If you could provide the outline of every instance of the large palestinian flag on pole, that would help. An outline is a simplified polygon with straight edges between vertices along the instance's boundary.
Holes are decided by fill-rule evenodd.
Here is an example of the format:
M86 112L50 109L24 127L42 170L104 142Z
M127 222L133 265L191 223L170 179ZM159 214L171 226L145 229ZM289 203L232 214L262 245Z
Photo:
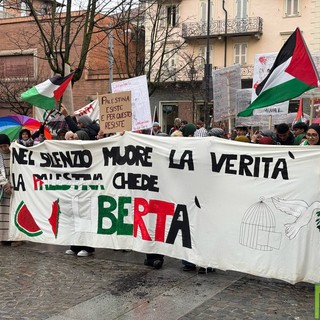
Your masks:
M247 117L253 115L253 110L269 106L292 99L313 88L318 87L319 83L319 77L311 56L298 27L294 33L290 36L281 49L267 77L257 86L256 91L258 97L244 110L237 115L240 117Z
M55 76L47 80L46 81L35 86L20 95L23 100L33 105L46 110L52 110L55 106L55 104L59 101L69 84L73 77L74 71L68 75L64 77L60 76Z

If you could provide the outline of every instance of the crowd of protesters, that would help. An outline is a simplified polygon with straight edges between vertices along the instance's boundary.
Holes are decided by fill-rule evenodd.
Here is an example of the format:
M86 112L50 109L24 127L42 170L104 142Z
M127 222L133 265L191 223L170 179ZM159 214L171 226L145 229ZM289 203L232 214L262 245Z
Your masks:
M254 144L275 145L320 145L320 127L317 123L309 126L305 123L301 122L296 123L290 127L287 123L282 123L275 126L273 130L267 129L257 130L253 130L249 127L242 125L236 126L231 132L227 132L222 124L217 124L208 129L205 126L203 119L199 119L196 124L176 118L173 125L167 133L163 132L159 122L154 122L152 128L140 131L139 133L150 134L156 136L185 137L215 137ZM4 134L0 134L0 214L2 225L0 229L0 240L2 244L20 245L22 241L8 241L9 217L10 212L9 207L10 199L12 192L12 187L9 181L10 173L9 158L10 160L10 140L8 136ZM63 140L96 140L106 138L108 135L101 130L98 123L92 120L86 115L82 116L77 119L70 116L66 108L62 104L61 112L65 119L66 126L57 131L56 139ZM20 131L18 142L26 147L30 147L45 140L44 133L44 125L42 124L37 132L31 133L27 128ZM88 256L94 253L95 249L90 247L80 246L72 246L66 252L66 254L82 257ZM164 256L157 254L147 254L144 264L160 270L164 262ZM184 271L190 271L197 270L196 265L187 261L182 261ZM199 268L197 273L205 273L215 271L211 268ZM3 221L8 221L5 225Z

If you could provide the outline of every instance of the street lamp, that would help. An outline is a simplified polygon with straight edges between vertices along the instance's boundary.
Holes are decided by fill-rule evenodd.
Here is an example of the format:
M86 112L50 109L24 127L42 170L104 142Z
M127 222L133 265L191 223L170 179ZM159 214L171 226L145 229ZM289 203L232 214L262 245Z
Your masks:
M225 28L224 32L225 30L224 43L224 67L226 67L227 53L227 18L228 20L227 15L227 11L225 7L225 0L223 0L223 10L225 13Z
M196 110L195 106L196 96L196 92L198 92L199 88L198 88L196 83L197 83L200 76L198 73L200 66L202 67L206 65L206 60L203 56L199 55L195 57L190 57L190 61L188 63L190 69L188 72L191 87L192 99L192 114L193 121L198 121L195 111ZM202 91L206 90L205 89L205 83L203 80L202 85ZM196 62L198 58L202 59L202 60L201 64ZM204 70L201 67L202 71ZM204 77L201 78L204 79Z
M111 25L111 27L108 39L108 49L109 67L109 85L108 89L110 94L112 91L113 73L114 55L114 47L113 30Z
M210 6L211 8L210 0L208 0L207 9L207 25L206 46L206 61L203 80L205 92L205 96L204 117L204 121L206 126L209 126L210 122L209 111L209 102L212 95L211 96L212 90L212 64L210 64L210 25L211 13Z

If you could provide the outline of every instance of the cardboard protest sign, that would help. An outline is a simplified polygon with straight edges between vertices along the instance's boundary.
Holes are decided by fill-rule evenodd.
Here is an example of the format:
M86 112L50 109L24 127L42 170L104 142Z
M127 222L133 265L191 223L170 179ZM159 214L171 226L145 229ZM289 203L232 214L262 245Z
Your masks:
M130 90L121 92L103 95L99 95L98 97L100 109L100 129L105 133L113 133L125 131L131 131L132 127L132 113L131 94Z

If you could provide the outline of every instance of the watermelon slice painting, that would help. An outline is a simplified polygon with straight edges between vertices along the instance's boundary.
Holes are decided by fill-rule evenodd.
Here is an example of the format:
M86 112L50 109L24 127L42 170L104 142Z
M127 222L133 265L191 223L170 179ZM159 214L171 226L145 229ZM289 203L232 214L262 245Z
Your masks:
M14 221L17 228L23 233L30 237L35 237L41 235L43 232L39 227L33 217L31 213L24 202L25 201L21 201L16 211Z

